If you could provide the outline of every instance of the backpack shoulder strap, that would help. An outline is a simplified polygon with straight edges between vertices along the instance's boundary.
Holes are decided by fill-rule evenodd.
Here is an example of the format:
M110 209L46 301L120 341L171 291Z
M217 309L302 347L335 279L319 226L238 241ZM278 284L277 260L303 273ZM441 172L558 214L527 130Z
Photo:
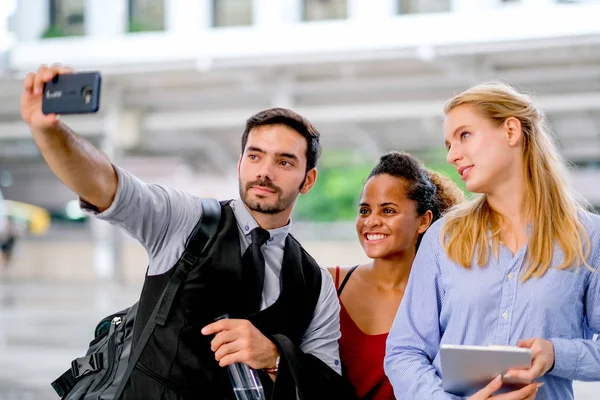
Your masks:
M216 234L219 225L221 213L221 207L218 201L214 199L202 199L202 213L200 218L194 229L186 242L186 247L178 262L175 270L167 283L159 302L157 306L158 310L154 319L158 325L164 326L176 294L180 286L184 281L188 273L196 264L203 251L209 247Z
M134 351L129 360L128 365L114 398L118 400L124 391L127 382L156 326L165 324L177 293L188 273L196 264L202 252L208 248L216 235L221 217L221 204L215 199L202 199L202 213L200 219L191 234L188 238L185 249L176 266L160 297L135 346Z

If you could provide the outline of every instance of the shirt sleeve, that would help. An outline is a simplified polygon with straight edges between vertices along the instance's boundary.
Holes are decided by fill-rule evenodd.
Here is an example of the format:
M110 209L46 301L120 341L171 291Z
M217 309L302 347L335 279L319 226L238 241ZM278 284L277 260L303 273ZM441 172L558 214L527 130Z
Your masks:
M595 255L591 260L591 266L596 270L589 273L585 299L585 318L588 331L585 339L576 339L554 338L550 339L554 347L555 357L555 363L553 368L548 374L571 380L592 381L600 381L600 341L592 339L594 334L600 334L600 251L596 248ZM599 238L592 237L592 247L598 247L593 242L598 243Z
M312 321L306 331L301 343L300 348L304 353L312 354L328 365L339 374L341 374L341 367L339 359L339 350L338 341L341 336L339 319L340 307L332 278L327 270L321 268L322 280L322 287Z
M118 186L114 201L109 208L101 213L97 212L94 206L80 199L81 208L87 213L100 219L123 228L127 233L140 242L147 251L150 261L148 274L153 275L165 272L170 269L179 257L185 246L186 241L200 217L202 212L202 205L200 199L181 191L166 186L145 183L128 172L114 165L118 178Z
M440 275L438 254L441 247L439 240L439 230L433 225L425 234L416 256L402 301L387 340L384 369L393 387L396 398L404 398L408 395L415 400L447 400L460 398L444 392L441 379L432 363L438 352L441 338L441 329L439 323L439 316L444 293Z

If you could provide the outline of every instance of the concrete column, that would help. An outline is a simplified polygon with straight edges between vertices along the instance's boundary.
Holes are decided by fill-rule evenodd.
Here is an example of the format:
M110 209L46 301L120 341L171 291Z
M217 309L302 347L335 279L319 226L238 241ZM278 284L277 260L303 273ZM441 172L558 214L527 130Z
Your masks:
M275 83L272 87L271 99L271 103L272 107L280 107L292 109L294 108L294 98L293 94L294 90L294 84L295 84L293 76L286 74L282 74L279 78L275 80Z
M188 0L184 1L178 0L165 0L165 27L168 32L179 33L189 35L194 35L207 29L212 25L212 0Z
M86 34L91 36L100 37L107 37L119 35L127 31L128 27L128 0L109 0L107 1L85 0L85 12L84 17Z
M280 0L276 1L270 0L253 0L253 17L254 25L260 27L266 27L277 26L300 19L296 17L298 11L296 2L302 0Z
M122 110L122 95L119 88L107 85L103 95L106 115L104 122L104 134L99 147L115 164L119 164L124 150L138 143L140 135L140 114L133 110ZM125 237L121 229L100 220L92 219L91 224L93 241L95 245L94 252L94 269L97 277L101 279L123 282L125 278L123 264L123 241Z
M466 12L483 11L497 8L501 6L501 0L452 0L453 10L459 12Z
M522 5L525 7L538 8L542 8L546 7L551 6L557 3L556 0L521 0Z
M367 0L348 0L348 12L349 18L360 21L372 21L376 22L394 15L398 14L397 0L381 0L377 1Z
M20 0L16 2L17 6L14 16L14 27L17 40L22 42L39 40L49 25L49 1L29 0Z

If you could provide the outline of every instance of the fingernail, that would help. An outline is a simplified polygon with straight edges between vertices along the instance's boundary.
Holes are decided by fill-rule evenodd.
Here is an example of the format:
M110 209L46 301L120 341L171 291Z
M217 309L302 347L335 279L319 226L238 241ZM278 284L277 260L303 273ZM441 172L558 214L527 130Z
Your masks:
M538 388L539 388L545 385L545 382L542 382L538 384Z
M513 377L511 375L507 373L508 374L504 374L503 377L503 378L507 379Z
M205 335L206 333L206 328L203 328L201 331L201 333Z
M500 382L502 378L502 375L498 375L494 380L496 382Z

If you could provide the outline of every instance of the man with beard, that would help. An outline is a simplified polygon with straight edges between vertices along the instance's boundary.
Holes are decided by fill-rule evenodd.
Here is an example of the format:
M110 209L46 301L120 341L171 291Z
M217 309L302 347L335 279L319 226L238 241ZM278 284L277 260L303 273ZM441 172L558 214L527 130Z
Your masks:
M318 132L310 122L290 109L272 108L248 118L243 136L238 168L240 199L221 202L222 216L215 239L186 277L166 325L155 330L139 360L140 367L133 370L121 399L158 399L185 398L230 399L233 394L223 367L236 363L244 363L261 372L263 385L275 385L267 391L275 398L288 399L304 391L304 398L319 399L321 393L335 394L340 370L338 351L339 325L339 307L332 279L289 234L291 212L299 193L307 194L316 182L316 164L321 151ZM142 244L148 252L149 264L137 318L151 310L158 299L147 293L161 294L157 290L181 257L187 241L203 212L201 199L162 185L146 184L112 163L105 155L80 137L54 115L44 115L41 110L43 84L58 75L73 72L68 68L60 66L44 67L26 77L21 102L21 112L43 157L57 177L80 197L83 208L96 217L122 227ZM144 325L136 320L134 332L134 349L137 331ZM213 322L226 312L231 318Z

